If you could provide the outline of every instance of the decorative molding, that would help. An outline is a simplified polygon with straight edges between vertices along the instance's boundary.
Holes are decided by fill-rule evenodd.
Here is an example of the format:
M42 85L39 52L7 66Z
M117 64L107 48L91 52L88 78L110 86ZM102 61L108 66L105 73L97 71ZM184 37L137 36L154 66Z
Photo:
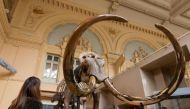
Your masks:
M10 23L14 13L16 7L18 3L18 0L3 0L4 5L6 12L7 18L9 22Z
M189 5L190 7L190 1L188 0L182 0L180 1L174 5L172 7L170 11L170 15L171 17L175 17L180 15L184 13L184 12L190 8Z
M28 27L33 27L37 22L38 21L43 17L47 15L48 15L49 11L48 13L47 9L43 9L45 8L39 5L35 5L30 7L32 8L30 9L26 20L24 25Z
M151 29L145 28L135 24L133 24L129 22L128 23L118 22L113 21L112 24L113 25L119 25L119 26L128 28L132 30L133 30L147 34L154 35L152 36L157 36L159 38L168 40L166 39L168 39L167 36L166 36L162 33L158 31Z
M45 4L52 5L59 8L67 10L69 10L75 13L79 13L87 16L95 16L99 14L96 13L91 11L81 8L68 4L58 0L36 0L42 2Z
M165 0L145 0L145 2L152 4L165 9L169 11L171 8L170 2Z
M174 16L181 16L181 15L184 11L188 9L189 0L179 0L181 1L175 0L175 4L174 1L171 1L170 4L170 10L166 9L169 6L161 6L159 5L164 4L163 0L158 1L154 0L143 0L137 1L139 0L119 0L119 3L120 5L130 9L135 10L138 12L140 12L148 16L151 16L156 18L160 20L164 20L173 19L176 17ZM176 20L171 20L170 22L175 25L179 26L185 29L189 30L189 26L184 24L189 22L190 21L185 21L181 19L179 22L175 21ZM184 5L186 6L179 7L183 2L188 2ZM180 8L177 11L175 10L178 8ZM175 6L178 5L177 7Z
M7 39L6 35L5 34L1 25L0 23L0 43L6 41Z
M110 36L113 41L115 37L116 38L121 31L121 30L116 28L112 26L104 26L105 30L108 32L109 36L109 38Z
M182 15L183 16L190 19L190 7L189 9L185 11Z
M85 51L93 51L93 48L89 41L84 37L81 37L77 43L76 53L75 56L78 57L80 53L84 52ZM58 44L56 46L60 47L62 49L60 50L65 50L67 44L69 39L69 36L65 36L62 41Z
M10 27L8 21L5 11L3 3L3 0L1 0L0 3L0 30L1 34L5 40L6 40L9 34Z
M27 27L30 27L37 22L37 20L41 19L42 17L46 16L46 14L50 15L50 14L54 13L55 10L52 10L51 7L48 7L47 4L50 6L56 6L52 8L54 9L59 8L69 10L70 10L74 13L70 13L74 15L76 13L77 13L85 15L87 16L83 16L89 18L89 14L90 16L99 15L95 13L90 11L88 12L84 9L67 4L60 1L54 2L57 0L35 0L32 5L30 10L28 16L32 17L32 23L29 22L29 18L27 18L27 20L25 24L29 26ZM132 22L126 23L111 21L113 22L105 22L102 24L100 24L97 26L110 25L111 28L106 30L111 36L112 34L112 39L118 34L126 28L133 30L133 31L142 32L146 34L149 34L157 37L158 39L163 40L167 40L167 38L165 35L153 28L154 29L149 28L145 28L145 25L144 27L139 25ZM36 43L37 39L33 38L35 34L34 32L27 31L26 29L22 28L23 29L19 28L18 27L19 31L23 31L23 30L32 35L31 36L29 39L25 39L20 37L16 38L14 38L14 40L18 40L17 39L22 42L28 42L30 47L30 45L33 45L40 46L40 43ZM112 28L116 26L118 28ZM24 35L26 34L22 33L20 33ZM26 36L28 37L27 34ZM38 2L38 6L37 4ZM124 26L125 28L123 28ZM104 31L103 29L102 31Z
M157 41L158 44L162 47L166 45L167 43L160 40L161 41Z
M138 62L148 55L148 53L141 47L140 47L136 50L134 50L133 54L132 52L132 56L130 60L131 62L136 63Z
M101 13L97 13L90 11L74 6L58 1L54 0L38 0L44 3L47 3L58 7L61 8L73 11L73 12L89 16L94 16L99 14ZM115 24L115 23L120 25L121 26L129 27L131 29L142 31L142 32L154 35L161 37L165 37L166 36L162 34L155 31L154 31L147 29L146 29L142 27L140 27L136 25L129 23L125 23L112 21L114 22L114 26Z
M34 26L37 21L47 14L53 13L53 10L49 11L46 10L49 9L46 5L48 4L49 5L54 6L58 8L69 10L75 13L76 13L88 16L93 16L98 15L97 13L80 8L79 7L64 3L62 1L52 0L34 0L37 1L33 3L34 7L33 5L30 10L26 21L25 24L26 25L29 27L30 27ZM112 23L111 21L111 27L113 27L113 25L118 25L122 27L126 27L133 30L142 32L144 33L153 35L163 39L167 39L161 32L155 31L147 28L141 27L138 25L131 23L132 22L127 23L117 22L113 21ZM108 32L115 37L114 35L114 30L115 32L116 33L120 32L118 30L120 29L115 30L111 29L108 29ZM110 25L108 22L104 22L107 23ZM35 4L39 3L38 4L38 5Z
M37 42L30 41L19 39L9 38L6 43L11 44L17 46L22 46L31 48L40 49L41 48L41 44L39 43L35 43Z
M120 5L118 2L119 1L116 1L112 0L112 1L111 5L109 9L109 13L115 13L118 9Z

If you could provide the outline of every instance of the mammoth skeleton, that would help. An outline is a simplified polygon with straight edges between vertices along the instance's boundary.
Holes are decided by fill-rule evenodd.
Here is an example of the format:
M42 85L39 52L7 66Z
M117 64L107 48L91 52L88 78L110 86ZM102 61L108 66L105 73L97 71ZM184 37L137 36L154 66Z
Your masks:
M74 80L80 88L80 91L86 93L87 95L87 92L91 93L93 98L94 103L93 104L94 109L97 109L98 107L98 97L97 93L95 93L91 90L95 90L97 82L98 83L100 83L107 78L107 77L103 71L104 63L105 63L104 59L100 57L100 56L93 52L84 52L79 55L80 65L76 68L74 69L73 76ZM64 104L64 109L67 109L69 106L70 103L74 109L75 109L75 107L79 107L81 100L84 104L84 101L86 101L86 98L83 97L83 102L81 99L80 101L80 96L76 95L73 94L68 88L64 80L62 80L59 84L56 91L58 92L52 97L52 102L57 101L58 101L58 103L55 108L58 109L63 109L63 105L61 104ZM75 106L75 102L77 102L77 105Z
M173 34L167 29L161 25L155 25L155 27L163 32L168 38L173 46L174 50L175 50L176 64L176 68L174 74L175 74L173 79L171 83L164 89L155 94L152 95L144 98L133 96L128 95L120 92L112 85L109 79L110 78L104 78L101 80L112 94L119 99L126 102L127 104L134 105L148 105L156 103L169 97L177 88L182 80L184 76L185 70L185 59L182 48L180 46ZM125 18L115 15L106 14L102 15L99 15L99 16L88 19L79 25L71 36L68 42L65 50L64 57L63 65L65 82L66 82L67 86L72 93L77 96L86 96L91 93L94 90L90 88L82 88L80 83L77 82L74 77L73 71L74 55L77 44L77 42L83 33L92 25L98 22L103 21L110 20L127 23L128 22ZM98 70L103 73L104 73L102 69Z

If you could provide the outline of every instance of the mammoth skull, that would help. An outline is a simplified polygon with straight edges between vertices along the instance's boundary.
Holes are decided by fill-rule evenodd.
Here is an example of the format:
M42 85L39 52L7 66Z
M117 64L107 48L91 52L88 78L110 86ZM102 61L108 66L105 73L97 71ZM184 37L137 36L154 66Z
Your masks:
M105 63L104 59L100 57L100 56L93 52L84 52L80 54L79 58L80 62L80 66L85 70L86 70L86 73L91 76L95 76L99 83L100 82L101 82L107 78L107 77L103 71L104 63Z
M173 93L177 88L182 80L184 76L185 70L185 58L182 49L174 36L171 32L161 25L155 25L155 27L162 31L168 38L173 46L175 51L176 61L176 69L174 73L175 75L172 81L168 86L168 87L153 95L148 97L143 98L139 97L132 96L125 94L119 92L111 83L109 79L104 76L101 76L104 78L99 78L99 76L97 76L105 85L112 94L119 99L126 102L127 103L133 105L148 105L153 104L165 99ZM73 59L77 43L77 42L81 36L85 31L87 29L92 25L98 22L107 20L111 20L128 23L126 22L128 21L124 18L116 15L104 14L105 15L100 15L96 17L91 18L85 21L79 25L70 38L66 47L64 57L63 65L65 81L72 93L73 93L78 96L85 96L89 94L92 90L81 90L80 86L75 80L73 77ZM95 64L97 59L93 59L86 57L86 59L81 58L81 62L82 62L86 61L90 62L88 63L94 67L90 68L89 73L94 74L100 75L104 74L100 67L97 65L104 65L100 62L99 64Z
M80 64L74 71L74 79L75 83L78 87L80 91L85 93L86 92L92 92L90 91L94 90L96 83L99 83L105 80L107 77L104 72L104 64L105 62L103 58L100 58L100 56L93 52L84 52L79 55L79 58Z

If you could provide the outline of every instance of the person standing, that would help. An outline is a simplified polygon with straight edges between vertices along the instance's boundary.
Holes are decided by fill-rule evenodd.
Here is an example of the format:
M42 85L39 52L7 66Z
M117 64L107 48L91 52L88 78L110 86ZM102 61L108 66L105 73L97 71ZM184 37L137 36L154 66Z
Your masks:
M32 76L25 80L25 81L18 95L12 102L8 109L42 109L41 97L40 90L40 83L41 83L39 78Z

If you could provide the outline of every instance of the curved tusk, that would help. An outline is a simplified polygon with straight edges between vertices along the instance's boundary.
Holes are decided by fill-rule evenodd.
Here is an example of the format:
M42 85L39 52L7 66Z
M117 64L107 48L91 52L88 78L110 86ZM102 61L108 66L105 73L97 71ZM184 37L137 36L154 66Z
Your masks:
M65 81L67 85L71 92L78 96L81 96L89 94L92 91L88 90L82 90L78 83L75 80L73 73L73 63L74 55L77 43L82 34L86 31L85 30L95 23L100 22L98 21L112 20L122 22L127 22L127 20L122 17L114 15L106 14L104 15L100 15L96 17L91 18L87 20L80 24L71 36L66 47L64 55L63 68L65 70L63 70Z
M162 90L158 93L154 94L149 97L142 98L138 97L131 96L123 94L122 94L118 91L114 87L110 82L109 79L106 79L104 82L107 87L113 94L115 96L121 100L124 101L129 104L134 105L148 105L156 103L169 97L177 88L181 82L184 76L185 72L185 57L183 51L173 34L167 29L161 25L156 24L155 27L162 31L169 39L174 48L175 52L176 60L176 66L175 75L172 81L167 88L166 88Z

